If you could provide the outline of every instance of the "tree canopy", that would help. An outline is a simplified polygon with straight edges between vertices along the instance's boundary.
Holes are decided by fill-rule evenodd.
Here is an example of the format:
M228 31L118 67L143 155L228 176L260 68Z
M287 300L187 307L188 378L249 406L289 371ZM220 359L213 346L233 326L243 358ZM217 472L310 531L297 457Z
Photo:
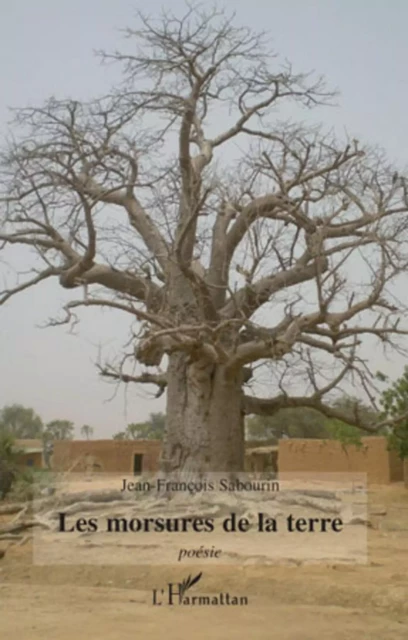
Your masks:
M20 439L41 439L45 441L50 441L58 439L72 439L75 428L73 422L65 419L58 419L48 422L45 426L41 417L36 413L34 409L18 404L4 406L0 411L0 436L4 437L5 441Z
M60 419L51 421L47 424L43 434L43 438L45 441L62 440L68 440L73 439L74 433L74 423L68 420L62 420Z
M94 428L89 425L86 424L82 426L80 432L84 437L84 438L88 440L91 439L94 433Z
M255 440L266 440L270 442L276 442L281 438L327 438L332 437L326 425L326 418L312 409L304 409L294 408L292 409L282 409L272 416L252 416L247 419L246 424L246 439L250 441Z
M344 415L348 415L349 423L336 419L326 417L312 408L301 408L283 409L271 416L251 416L246 423L247 439L275 441L281 438L302 438L337 439L346 444L360 444L361 436L370 434L363 429L353 426L352 422L361 422L365 424L374 424L380 417L378 413L359 399L351 396L345 395L333 401L332 406L335 410L340 410Z
M148 420L146 422L138 423L132 423L128 425L125 431L116 433L113 437L113 439L122 440L128 439L133 440L162 440L164 436L166 415L160 412L158 413L151 413Z
M31 408L27 408L17 403L12 405L4 406L0 411L0 432L9 434L16 439L32 439L41 438L43 430L43 423L41 417Z
M397 423L393 427L389 435L389 440L391 448L397 451L399 455L402 459L408 458L408 367L405 367L404 371L401 377L392 383L383 393L381 399L381 403L385 416L397 419Z

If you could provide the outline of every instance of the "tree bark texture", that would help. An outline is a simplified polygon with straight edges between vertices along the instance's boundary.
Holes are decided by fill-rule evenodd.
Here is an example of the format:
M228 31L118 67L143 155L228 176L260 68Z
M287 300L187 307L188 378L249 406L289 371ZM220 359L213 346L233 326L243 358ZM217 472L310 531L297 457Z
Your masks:
M176 353L170 357L168 372L167 420L162 459L162 471L167 473L188 472L200 475L210 472L236 472L244 470L244 417L242 403L242 373L232 376L226 374L225 369L221 366L205 360L190 362L188 354Z

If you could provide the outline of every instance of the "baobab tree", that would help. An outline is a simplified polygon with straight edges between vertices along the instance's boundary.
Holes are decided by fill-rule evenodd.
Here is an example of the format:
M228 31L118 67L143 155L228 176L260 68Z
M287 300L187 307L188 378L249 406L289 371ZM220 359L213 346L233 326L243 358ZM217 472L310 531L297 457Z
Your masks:
M131 351L118 362L100 363L101 374L117 381L156 385L159 393L167 392L167 417L162 464L163 471L236 471L243 466L245 414L270 414L287 407L311 407L324 414L362 426L358 411L345 415L327 400L332 392L353 381L375 402L374 380L363 351L367 339L397 350L407 330L398 323L407 307L396 296L398 279L407 267L408 197L404 178L397 174L381 153L364 147L356 140L340 140L320 128L282 119L282 114L331 103L333 96L323 80L281 63L269 49L266 36L235 25L235 20L222 12L192 7L180 19L167 11L156 20L139 15L137 29L127 29L127 51L101 54L103 61L117 63L123 75L109 94L88 103L52 98L40 107L16 111L16 134L2 156L3 207L0 239L6 249L22 245L31 249L32 277L3 289L1 303L49 278L56 278L61 286L77 295L65 307L66 316L54 322L73 322L80 307L103 307L129 315L133 322ZM137 369L127 369L132 359L137 362Z

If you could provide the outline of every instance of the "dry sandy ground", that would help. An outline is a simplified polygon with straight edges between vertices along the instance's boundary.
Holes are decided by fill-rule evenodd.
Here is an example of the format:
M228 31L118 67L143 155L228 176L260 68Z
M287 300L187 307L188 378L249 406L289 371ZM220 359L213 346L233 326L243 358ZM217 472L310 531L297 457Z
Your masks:
M369 498L371 511L386 510L386 516L372 516L375 528L369 532L369 562L366 566L331 565L327 566L219 567L203 568L202 591L197 587L196 594L226 591L249 596L248 607L153 607L152 602L152 589L180 579L180 571L173 568L132 566L65 566L47 567L33 566L30 545L9 547L5 556L0 562L0 637L22 640L71 640L76 637L103 640L124 640L141 637L151 640L195 639L306 640L394 640L408 638L408 492L400 486L371 490Z

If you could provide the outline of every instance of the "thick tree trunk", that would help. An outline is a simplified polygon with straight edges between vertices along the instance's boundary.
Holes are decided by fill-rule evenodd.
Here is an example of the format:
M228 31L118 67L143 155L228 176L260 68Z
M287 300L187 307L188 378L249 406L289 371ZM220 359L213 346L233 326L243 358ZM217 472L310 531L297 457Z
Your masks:
M191 362L185 353L177 353L170 356L168 372L167 405L167 420L162 459L161 472L203 474L210 472L238 472L244 470L244 415L242 409L242 372L233 377L227 377L222 366L205 361Z

